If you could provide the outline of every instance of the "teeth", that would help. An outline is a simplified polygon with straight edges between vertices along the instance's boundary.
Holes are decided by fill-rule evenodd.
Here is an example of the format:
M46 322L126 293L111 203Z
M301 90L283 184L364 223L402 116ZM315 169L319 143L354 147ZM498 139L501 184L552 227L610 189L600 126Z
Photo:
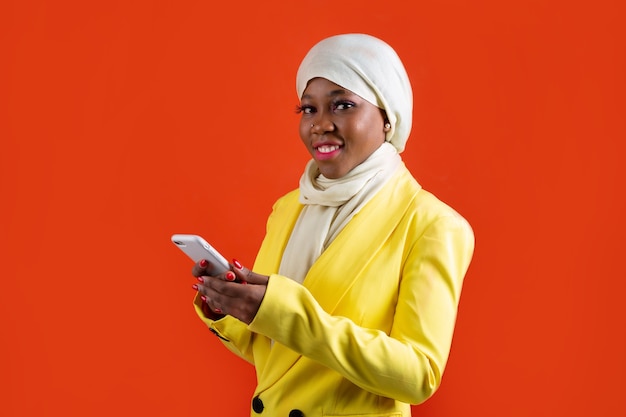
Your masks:
M318 152L325 153L329 153L339 149L339 146L337 145L324 145L317 148Z

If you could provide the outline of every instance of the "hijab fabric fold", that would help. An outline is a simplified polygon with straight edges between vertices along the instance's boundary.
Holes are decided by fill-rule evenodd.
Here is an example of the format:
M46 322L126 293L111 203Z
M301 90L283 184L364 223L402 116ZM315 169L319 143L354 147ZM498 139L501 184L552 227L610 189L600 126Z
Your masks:
M347 224L391 177L402 163L399 153L403 151L412 126L413 97L410 82L404 66L395 51L384 41L366 34L345 34L329 37L319 42L307 53L299 67L296 78L297 95L300 99L310 80L317 78L324 78L358 95L372 104L384 110L391 126L385 137L385 142L363 162L339 179L329 179L321 175L314 160L309 161L300 180L300 202L305 205L295 225L282 257L279 273L302 283L310 268L322 253L334 240Z
M299 99L312 78L321 77L349 90L385 111L391 127L385 138L401 153L404 149L412 127L413 99L411 84L403 64L394 49L382 40L367 34L343 34L324 39L311 48L301 63L296 76L296 88Z
M314 160L310 160L300 180L300 202L305 205L298 219L282 257L279 273L296 281L302 283L309 269L321 254L332 242L344 227L376 193L396 171L401 164L401 159L396 149L386 141L365 161L356 167L343 177L338 179L329 179L321 175Z

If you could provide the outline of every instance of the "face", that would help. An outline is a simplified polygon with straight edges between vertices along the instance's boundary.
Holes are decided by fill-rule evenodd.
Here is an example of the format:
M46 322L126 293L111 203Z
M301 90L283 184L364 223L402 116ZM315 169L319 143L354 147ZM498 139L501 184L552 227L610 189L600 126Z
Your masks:
M336 179L344 176L355 167L367 159L384 142L386 131L384 126L385 122L382 110L354 93L324 78L314 78L309 83L302 96L300 105L301 117L299 133L304 144L316 162L321 173L327 178Z

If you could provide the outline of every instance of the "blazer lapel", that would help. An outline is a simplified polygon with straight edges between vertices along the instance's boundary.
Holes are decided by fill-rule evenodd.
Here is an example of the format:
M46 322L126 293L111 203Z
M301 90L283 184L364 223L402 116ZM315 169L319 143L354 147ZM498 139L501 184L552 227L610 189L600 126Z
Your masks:
M419 187L406 168L402 168L398 174L353 218L310 269L303 283L311 292L326 312L332 313L345 294L358 278L366 264L365 260L374 255L385 242L400 220L414 198ZM258 378L259 382L257 392L263 391L280 379L302 356L280 344L275 342L265 363L271 365L265 366ZM269 260L262 266L276 272L280 264L280 255L279 244L284 249L300 211L293 207L285 212L296 212L295 217L285 219L280 231L272 235L272 250L265 253L277 253L276 259ZM360 242L361 246L355 251L353 242ZM298 204L297 198L290 203ZM334 277L332 282L328 281L329 277ZM391 209L389 201L394 202ZM343 257L344 252L349 255Z
M390 183L379 191L346 226L310 269L303 283L310 291L326 312L332 313L348 290L361 275L361 271L366 267L368 259L375 255L396 227L420 188L407 170L403 168L396 176L390 179ZM331 276L333 281L329 282Z
M259 255L255 263L254 271L263 274L275 274L279 269L282 255L289 239L292 231L303 207L298 201L299 191L297 190L286 196L280 207L276 207L275 219L270 219L271 228L268 221L268 232L259 251ZM262 366L256 370L261 373L257 376L258 381L257 392L262 392L282 377L297 361L301 356L293 351L278 343L274 343L269 350ZM264 357L271 342L265 338L256 342L259 351L254 351ZM269 362L270 366L266 366Z
M280 266L282 255L289 239L296 222L304 206L299 203L299 190L294 190L287 195L274 212L268 221L267 233L259 250L254 266L253 270L258 273L268 275L273 274L278 272Z

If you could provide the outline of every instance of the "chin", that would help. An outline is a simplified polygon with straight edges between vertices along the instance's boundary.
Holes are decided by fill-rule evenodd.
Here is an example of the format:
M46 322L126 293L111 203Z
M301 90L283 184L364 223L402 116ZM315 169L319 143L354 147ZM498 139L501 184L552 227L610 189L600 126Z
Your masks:
M320 173L325 177L329 179L338 179L344 176L348 173L348 171L344 172L342 171L332 170L328 170L320 169Z

